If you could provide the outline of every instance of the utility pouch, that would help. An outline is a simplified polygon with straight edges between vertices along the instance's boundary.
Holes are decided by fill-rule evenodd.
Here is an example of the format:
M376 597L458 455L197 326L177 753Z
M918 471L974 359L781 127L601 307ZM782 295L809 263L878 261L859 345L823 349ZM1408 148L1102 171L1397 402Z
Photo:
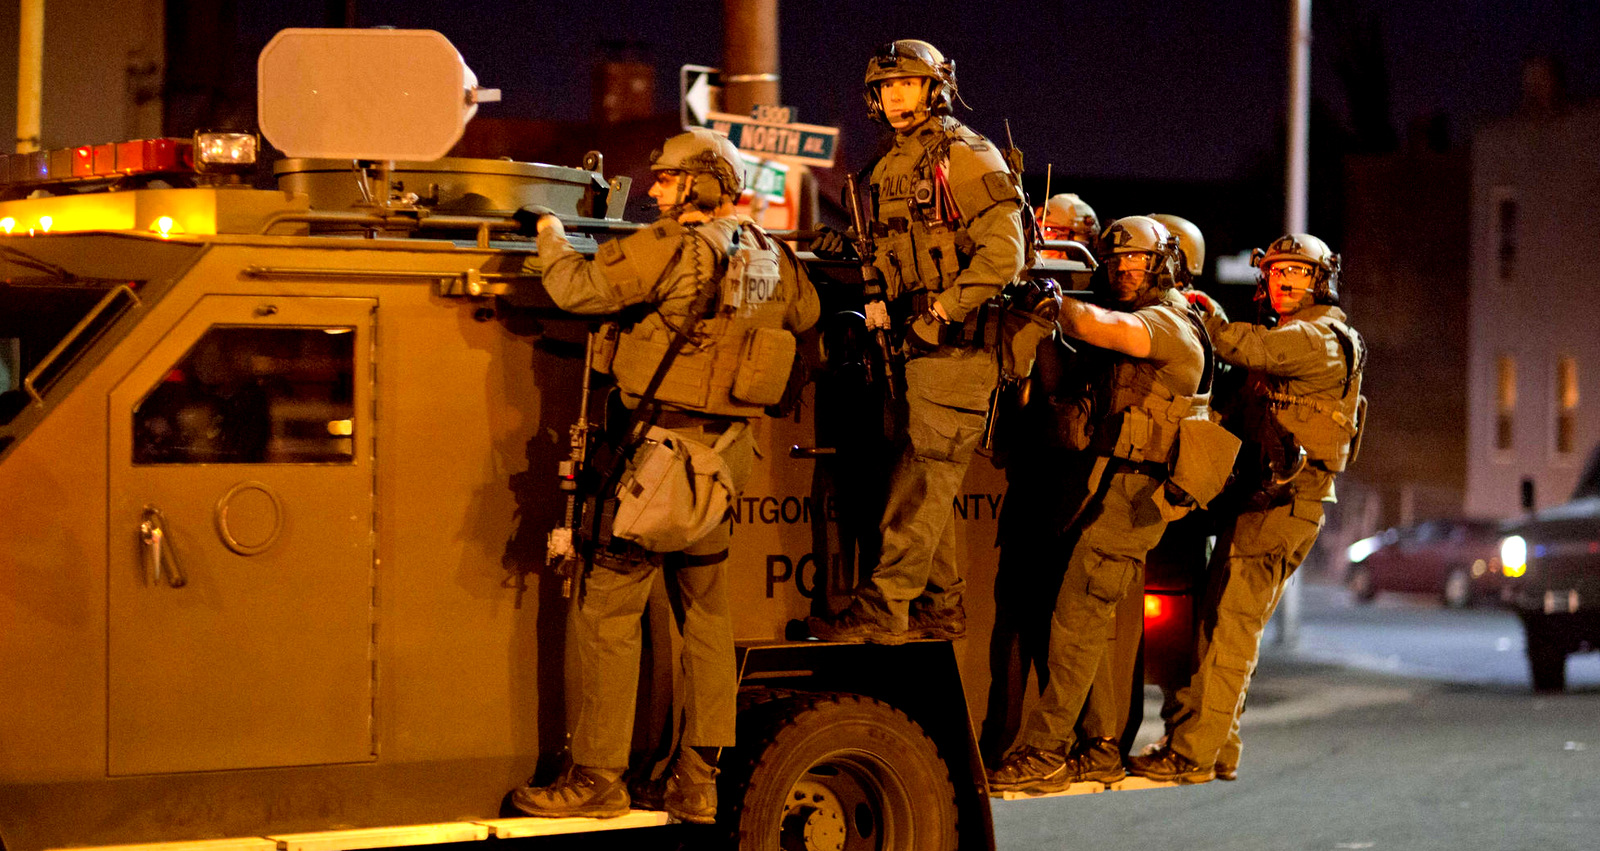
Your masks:
M1356 425L1355 432L1350 439L1348 455L1345 466L1355 462L1359 454L1367 416L1368 399L1363 395L1358 398L1356 413Z
M730 426L711 448L655 425L649 428L642 443L635 450L616 490L617 507L612 529L613 536L633 542L653 552L677 552L706 536L726 519L734 494L733 477L721 453L747 426L740 421Z
M803 392L811 377L809 368L797 345L781 398L776 402L766 407L764 413L769 417L780 418L788 416L799 404Z
M1108 424L1104 437L1114 436L1115 441L1106 452L1109 456L1135 462L1147 461L1144 451L1149 444L1153 428L1152 419L1147 411L1139 407L1131 407L1115 416Z
M756 328L749 333L742 344L730 394L736 401L761 406L773 405L783 399L795 363L796 343L794 335L784 329Z
M1208 419L1190 417L1180 421L1178 427L1177 456L1174 462L1170 483L1189 496L1199 508L1204 508L1224 490L1243 441L1219 425Z
M607 322L602 324L595 333L595 340L589 366L593 371L605 374L611 374L613 362L615 358L621 331L620 325L615 322Z
M1006 308L997 326L1004 378L1013 381L1023 380L1031 374L1041 345L1052 337L1055 329L1054 324L1027 311Z

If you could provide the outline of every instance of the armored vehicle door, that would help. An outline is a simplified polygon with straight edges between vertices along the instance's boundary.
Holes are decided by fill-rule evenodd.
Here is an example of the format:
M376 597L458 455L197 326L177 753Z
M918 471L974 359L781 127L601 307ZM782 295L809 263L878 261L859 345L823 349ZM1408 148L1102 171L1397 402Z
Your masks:
M109 772L118 775L357 762L373 759L373 608L374 546L373 299L213 295L202 298L112 391L109 410Z

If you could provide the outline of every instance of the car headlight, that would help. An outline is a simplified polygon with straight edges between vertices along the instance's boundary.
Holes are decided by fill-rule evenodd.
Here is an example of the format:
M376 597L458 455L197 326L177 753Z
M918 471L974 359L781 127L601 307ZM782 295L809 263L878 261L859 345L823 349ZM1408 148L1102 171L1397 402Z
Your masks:
M1525 539L1517 535L1512 535L1503 539L1500 545L1501 569L1504 575L1511 578L1520 577L1525 574L1527 567L1527 545Z
M1347 556L1350 563L1360 563L1370 556L1379 546L1379 536L1373 536L1358 540L1347 547Z

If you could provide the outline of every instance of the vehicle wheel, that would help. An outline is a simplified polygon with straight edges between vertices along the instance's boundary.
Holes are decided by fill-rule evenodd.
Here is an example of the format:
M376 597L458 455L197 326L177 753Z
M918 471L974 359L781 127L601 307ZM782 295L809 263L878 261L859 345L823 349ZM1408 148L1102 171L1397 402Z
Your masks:
M1526 652L1534 691L1540 692L1563 692L1566 685L1565 667L1567 650L1550 631L1549 627L1542 616L1524 616Z
M957 842L955 790L933 741L903 713L875 699L853 694L801 694L769 702L741 715L740 749L748 758L723 775L718 797L737 808L726 815L737 819L737 847L742 851L857 851L861 849L894 849L898 851L954 851Z
M1457 609L1470 606L1473 601L1473 591L1470 573L1464 569L1455 569L1447 576L1443 586L1442 599L1445 606Z
M1351 566L1347 579L1347 585L1356 601L1360 603L1369 603L1373 601L1377 592L1369 568L1360 564Z

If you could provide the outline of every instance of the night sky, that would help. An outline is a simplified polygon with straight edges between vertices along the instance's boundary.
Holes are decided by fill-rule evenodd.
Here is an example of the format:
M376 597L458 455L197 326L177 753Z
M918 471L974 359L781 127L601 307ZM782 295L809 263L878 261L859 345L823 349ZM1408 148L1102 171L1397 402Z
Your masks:
M877 45L898 38L924 38L956 60L961 93L973 111L957 113L986 136L1000 136L1007 117L1033 171L1050 161L1060 174L1200 181L1231 179L1252 168L1278 169L1285 109L1288 2L1172 0L1158 4L972 2L963 4L781 0L783 100L799 109L801 121L842 127L841 156L847 166L863 162L878 132L866 119L859 91L866 58ZM1569 92L1583 98L1600 93L1600 3L1584 0L1434 2L1430 0L1320 0L1314 5L1313 92L1334 120L1350 125L1350 103L1337 69L1353 57L1367 79L1391 82L1388 118L1402 139L1415 118L1439 110L1448 115L1454 144L1467 142L1472 127L1516 108L1523 59L1536 54L1554 55L1565 67ZM644 42L658 68L657 109L675 110L680 64L720 64L722 7L718 1L622 0L592 4L421 0L357 1L358 24L438 29L451 39L485 86L502 88L505 100L480 114L514 118L580 120L588 116L590 68L604 41ZM274 4L239 4L243 62L279 27L323 25L328 3L287 0ZM1350 48L1359 43L1382 46L1384 63L1370 61L1375 52Z

